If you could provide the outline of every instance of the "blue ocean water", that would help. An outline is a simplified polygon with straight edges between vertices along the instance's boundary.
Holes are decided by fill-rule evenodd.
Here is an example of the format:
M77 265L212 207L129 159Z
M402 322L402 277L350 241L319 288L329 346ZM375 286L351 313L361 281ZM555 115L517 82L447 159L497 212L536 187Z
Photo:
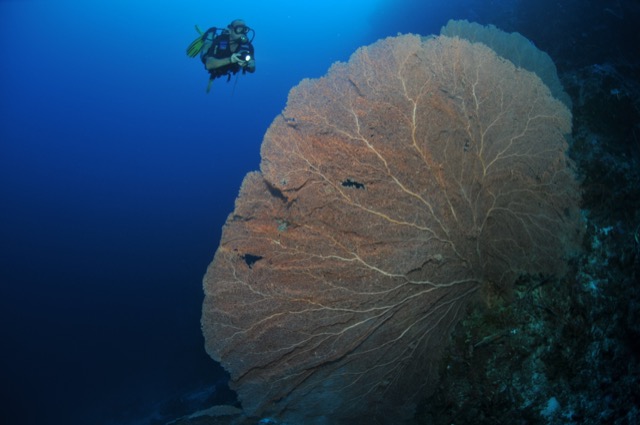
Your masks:
M365 0L202 2L106 1L1 0L0 5L0 323L1 334L0 375L3 424L81 424L142 423L159 409L157 405L217 387L224 400L225 372L205 354L200 330L201 282L245 173L259 168L261 140L272 119L285 107L288 91L302 79L322 76L334 61L345 61L357 47L400 32L437 33L449 18L465 18L523 32L551 51L559 34L538 26L555 2L535 2L536 22L514 12L520 1L461 1ZM196 36L195 27L224 26L235 18L243 18L255 31L257 73L214 82L211 94L204 94L208 76L199 61L185 56L185 49ZM579 40L591 40L590 32L574 35Z

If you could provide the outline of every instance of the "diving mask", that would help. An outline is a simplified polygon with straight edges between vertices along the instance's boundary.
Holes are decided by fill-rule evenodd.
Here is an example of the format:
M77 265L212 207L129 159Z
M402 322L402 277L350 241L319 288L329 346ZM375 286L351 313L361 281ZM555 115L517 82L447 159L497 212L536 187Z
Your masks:
M237 34L244 34L246 35L250 30L250 28L244 25L238 25L233 28L236 35Z

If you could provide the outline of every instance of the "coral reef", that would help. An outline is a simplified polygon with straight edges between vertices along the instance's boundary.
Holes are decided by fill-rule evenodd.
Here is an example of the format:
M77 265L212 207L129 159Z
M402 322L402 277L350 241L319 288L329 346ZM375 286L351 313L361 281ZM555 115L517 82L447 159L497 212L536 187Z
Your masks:
M467 319L460 323L452 337L452 344L441 366L443 378L436 394L424 403L416 421L421 424L631 424L640 422L640 309L640 143L640 87L635 79L626 78L612 63L581 68L563 76L574 105L574 129L571 153L582 176L584 219L588 223L584 255L572 265L572 271L560 282L549 276L530 276L519 281L511 298L489 288L486 305L475 305Z
M335 64L324 79L304 81L290 93L287 109L273 122L263 142L261 171L246 176L234 212L226 222L220 247L206 276L202 324L208 353L227 368L247 416L273 416L292 423L400 423L413 418L416 403L435 390L439 360L451 330L480 291L511 295L513 282L524 274L563 275L567 259L579 251L583 223L578 210L579 194L564 136L571 130L570 114L535 74L519 69L484 45L444 36L427 39L409 35L386 39L358 50L347 64Z

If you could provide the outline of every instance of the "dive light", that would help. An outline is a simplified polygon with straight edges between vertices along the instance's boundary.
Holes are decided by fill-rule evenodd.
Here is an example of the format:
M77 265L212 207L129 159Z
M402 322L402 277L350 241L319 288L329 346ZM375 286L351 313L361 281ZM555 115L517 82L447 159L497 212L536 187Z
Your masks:
M238 51L239 56L242 61L247 62L251 60L252 58L250 52L247 50L243 50L239 52Z

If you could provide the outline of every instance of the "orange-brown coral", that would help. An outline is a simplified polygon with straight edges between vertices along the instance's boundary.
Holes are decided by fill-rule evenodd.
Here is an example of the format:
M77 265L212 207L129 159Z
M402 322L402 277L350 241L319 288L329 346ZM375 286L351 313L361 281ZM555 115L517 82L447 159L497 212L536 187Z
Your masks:
M416 402L433 388L437 363L451 328L484 281L507 287L522 273L561 273L567 256L575 250L581 234L578 187L565 152L565 134L570 131L571 113L534 74L516 67L483 45L444 36L428 39L410 35L385 39L357 51L348 63L335 64L324 79L306 80L291 91L286 109L271 125L263 141L261 171L246 176L234 211L225 226L221 243L206 276L202 323L208 353L228 370L247 415L274 415L301 423L369 423L372 417L396 423L411 416Z

